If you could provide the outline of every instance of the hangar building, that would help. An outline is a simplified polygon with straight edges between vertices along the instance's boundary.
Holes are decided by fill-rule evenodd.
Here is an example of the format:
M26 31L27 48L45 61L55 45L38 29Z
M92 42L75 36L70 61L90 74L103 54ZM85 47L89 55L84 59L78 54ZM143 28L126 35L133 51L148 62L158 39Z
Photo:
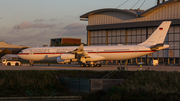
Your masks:
M77 44L81 44L81 39L77 38L54 38L56 39L51 39L50 46L56 46L56 44L63 43L68 43L73 44L73 43Z
M92 11L89 12L80 16L80 19L84 21L84 20L88 21L87 32L87 44L90 45L115 45L120 44L131 45L138 44L146 40L152 33L161 23L163 21L172 21L172 23L169 30L165 40L165 44L169 44L170 45L169 49L162 50L148 55L133 59L125 60L129 63L131 63L144 62L148 64L153 59L158 59L159 63L168 64L179 64L180 62L180 0L170 0L165 2L164 2L153 7L145 11L139 9L135 10L132 9L126 10L111 8L100 9ZM122 64L126 61L121 61Z

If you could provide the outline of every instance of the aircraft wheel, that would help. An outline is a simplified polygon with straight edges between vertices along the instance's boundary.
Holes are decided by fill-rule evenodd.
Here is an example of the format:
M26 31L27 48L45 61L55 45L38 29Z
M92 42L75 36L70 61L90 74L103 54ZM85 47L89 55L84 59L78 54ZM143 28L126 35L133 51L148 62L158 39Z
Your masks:
M97 67L101 67L101 64L97 64Z
M11 63L7 63L7 66L11 66Z
M86 64L82 64L79 66L83 67L86 67Z
M91 64L91 67L96 67L96 65L95 64Z
M80 67L83 67L83 64L81 64Z
M19 63L16 63L15 66L19 66Z
M90 67L90 64L86 64L86 67Z
M32 64L30 64L30 66L35 66Z

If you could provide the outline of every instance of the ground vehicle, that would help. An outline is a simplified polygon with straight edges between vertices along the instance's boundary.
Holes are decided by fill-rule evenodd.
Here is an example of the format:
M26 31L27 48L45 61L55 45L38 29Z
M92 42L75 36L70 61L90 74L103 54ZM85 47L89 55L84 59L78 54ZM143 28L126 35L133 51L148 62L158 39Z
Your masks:
M152 60L151 63L151 65L155 66L158 65L159 61L158 63L158 60Z
M8 61L7 59L3 59L2 61L2 65L13 66L20 66L21 64L21 62L17 61Z

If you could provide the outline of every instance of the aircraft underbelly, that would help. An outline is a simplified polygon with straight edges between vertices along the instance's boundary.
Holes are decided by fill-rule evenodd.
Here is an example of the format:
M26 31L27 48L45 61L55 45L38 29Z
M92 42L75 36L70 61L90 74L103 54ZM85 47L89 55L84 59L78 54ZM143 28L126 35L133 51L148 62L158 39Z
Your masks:
M98 56L102 56L104 58L99 60L122 60L134 58L138 57L152 53L153 52L131 52L129 53L99 53L93 54L97 57L95 58L98 58ZM34 55L30 55L26 56L28 55L24 56L22 56L20 57L26 60L39 61L56 61L57 57L61 55L59 54L32 54ZM92 61L91 59L88 60Z
M106 58L104 59L107 60L122 60L129 59L133 58L138 57L152 53L153 52L144 52L142 53L138 52L134 52L132 53L118 53L104 54L98 54L100 55Z

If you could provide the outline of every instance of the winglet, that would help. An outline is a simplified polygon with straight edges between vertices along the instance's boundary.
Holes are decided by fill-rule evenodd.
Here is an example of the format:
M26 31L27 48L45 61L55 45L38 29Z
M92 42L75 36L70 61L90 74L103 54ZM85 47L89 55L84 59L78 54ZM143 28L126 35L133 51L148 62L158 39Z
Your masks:
M77 52L84 51L83 47L84 45L85 44L81 44L77 49Z
M85 44L81 44L80 46L71 52L69 52L74 54L75 53L84 51L83 47L84 45Z

